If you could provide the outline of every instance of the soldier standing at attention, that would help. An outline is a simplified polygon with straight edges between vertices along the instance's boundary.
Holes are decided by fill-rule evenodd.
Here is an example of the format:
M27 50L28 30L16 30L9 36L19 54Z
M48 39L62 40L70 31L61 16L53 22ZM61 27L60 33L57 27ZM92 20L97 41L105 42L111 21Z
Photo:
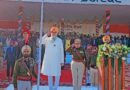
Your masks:
M73 59L71 63L71 68L73 80L73 90L81 90L82 82L83 75L85 70L85 66L84 61L86 60L86 56L85 51L81 46L81 40L78 38L74 40L74 43L72 47L71 47L66 51L70 52L73 56Z
M31 81L33 75L36 79L37 77L37 76L34 70L35 63L33 58L30 57L31 53L31 49L29 45L25 45L22 47L22 51L23 57L16 61L13 74L13 81L14 87L15 89L13 90L32 90Z

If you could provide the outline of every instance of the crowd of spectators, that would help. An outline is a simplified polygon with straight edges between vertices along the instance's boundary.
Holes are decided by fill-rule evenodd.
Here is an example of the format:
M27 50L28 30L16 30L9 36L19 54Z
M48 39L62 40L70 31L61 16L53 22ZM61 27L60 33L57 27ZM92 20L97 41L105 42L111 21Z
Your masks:
M91 34L85 34L74 32L69 32L65 33L61 32L59 35L59 37L63 40L65 51L67 46L66 44L68 40L69 42L69 43L68 47L72 45L74 41L74 39L80 37L80 38L82 42L82 45L85 49L87 46L88 45L97 46L103 44L102 39L103 35L97 36L95 34L89 35ZM1 46L0 50L1 56L2 54L4 58L5 54L6 48L10 46L10 41L12 41L13 39L14 43L14 47L17 47L19 44L20 46L19 41L17 37L17 32L15 31L7 31L3 30L5 31L0 31L0 48ZM125 45L129 47L130 47L130 37L128 37L125 35L120 36L116 35L118 36L111 36L111 40L110 44L115 44L117 42ZM33 48L38 48L39 46L39 32L37 32L31 31L31 34L30 41L33 45ZM39 53L37 52L39 51L35 50L34 54ZM35 57L37 57L36 55Z

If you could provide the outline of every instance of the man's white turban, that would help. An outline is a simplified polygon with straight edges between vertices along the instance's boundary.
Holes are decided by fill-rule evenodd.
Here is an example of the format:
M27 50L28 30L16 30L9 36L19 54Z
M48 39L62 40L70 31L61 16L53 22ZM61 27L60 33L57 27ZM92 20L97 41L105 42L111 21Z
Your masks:
M22 53L24 53L24 50L27 50L25 49L29 50L30 54L31 52L31 47L28 45L24 45L22 48Z

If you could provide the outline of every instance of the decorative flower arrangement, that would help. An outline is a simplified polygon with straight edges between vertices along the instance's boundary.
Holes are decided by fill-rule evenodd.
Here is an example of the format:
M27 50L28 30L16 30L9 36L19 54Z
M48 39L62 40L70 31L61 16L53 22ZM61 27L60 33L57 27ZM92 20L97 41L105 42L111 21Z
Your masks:
M128 52L130 52L130 48L129 48L125 45L119 44L121 43L116 43L115 45L111 45L109 44L110 40L110 37L107 35L103 37L103 40L104 44L100 45L98 48L97 64L98 66L101 65L101 59L106 56L110 57L109 58L113 57L116 58L120 58L125 59L127 56Z
M109 44L105 44L101 46L101 52L102 56L107 56L111 57L111 52L112 50L110 45Z
M111 46L112 50L112 54L110 54L114 57L118 58L122 57L126 57L128 53L129 49L126 45L123 45L119 43L115 43L117 44Z
M105 56L111 57L111 54L112 50L110 44L109 45L110 40L110 36L106 35L103 37L103 40L104 44L100 45L98 48L98 52L97 61L97 65L100 65L101 63L100 59L104 57Z
M105 55L110 57L110 54L112 50L111 51L111 47L109 43L110 41L110 36L109 35L105 35L102 39L104 43L104 44L99 46L98 55L98 56L102 56L103 57Z

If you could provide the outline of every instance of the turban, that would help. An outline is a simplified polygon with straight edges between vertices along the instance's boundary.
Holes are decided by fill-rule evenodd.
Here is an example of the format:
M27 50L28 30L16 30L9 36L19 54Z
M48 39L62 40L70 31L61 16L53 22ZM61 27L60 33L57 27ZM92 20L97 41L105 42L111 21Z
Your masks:
M22 52L23 54L25 49L26 50L27 49L30 53L31 51L31 47L28 45L24 45L22 48Z
M58 33L59 31L58 27L54 26L52 28L51 26L50 32L54 33Z
M110 40L110 36L109 35L105 35L104 37L103 35L103 42L108 42L109 44Z
M25 39L25 44L28 44L30 36L30 34L31 34L29 29L25 28L23 28L22 34L23 34L27 33L28 35Z
M23 27L22 34L26 33L30 35L31 34L30 30L26 27Z

